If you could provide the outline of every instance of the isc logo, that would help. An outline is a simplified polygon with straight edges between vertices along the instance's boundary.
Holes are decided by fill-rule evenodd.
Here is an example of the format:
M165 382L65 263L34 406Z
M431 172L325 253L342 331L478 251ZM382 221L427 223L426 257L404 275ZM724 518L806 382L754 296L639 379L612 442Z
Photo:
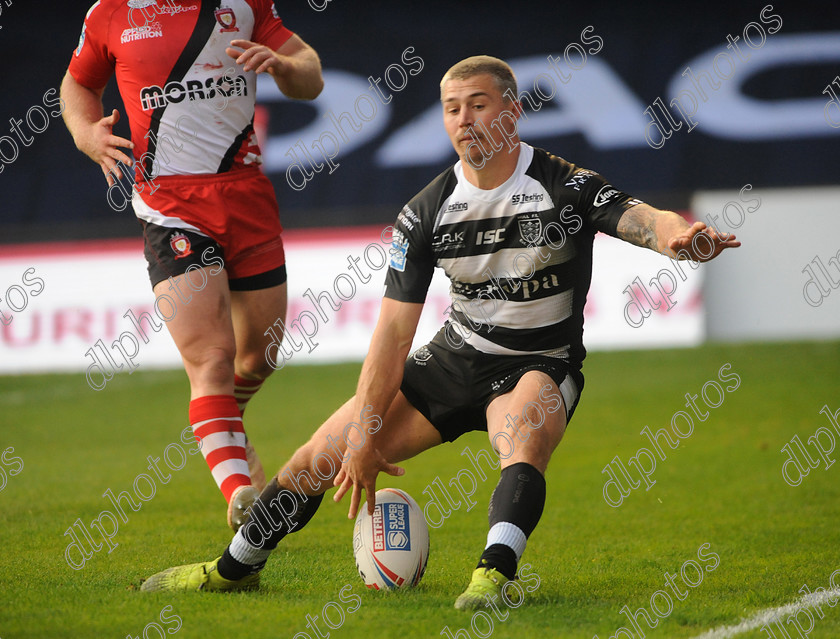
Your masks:
M503 240L505 228L501 228L495 229L486 231L478 231L476 241L476 245L489 244L497 243Z

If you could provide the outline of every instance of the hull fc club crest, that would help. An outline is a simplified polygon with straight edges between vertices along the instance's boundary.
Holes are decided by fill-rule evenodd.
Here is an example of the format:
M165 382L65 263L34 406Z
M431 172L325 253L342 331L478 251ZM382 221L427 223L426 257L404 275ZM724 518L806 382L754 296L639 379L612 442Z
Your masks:
M421 347L421 348L414 352L413 357L416 362L420 365L425 366L427 361L432 358L433 355L426 345Z
M518 221L519 229L522 243L530 246L538 243L542 235L542 224L540 219L537 216L536 218L524 219L520 218Z
M191 243L188 237L182 233L173 233L170 238L169 242L172 250L175 254L175 259L179 259L192 254Z
M221 28L220 32L236 32L240 30L236 26L236 17L234 11L228 7L221 7L215 10L215 16L217 21L222 28Z

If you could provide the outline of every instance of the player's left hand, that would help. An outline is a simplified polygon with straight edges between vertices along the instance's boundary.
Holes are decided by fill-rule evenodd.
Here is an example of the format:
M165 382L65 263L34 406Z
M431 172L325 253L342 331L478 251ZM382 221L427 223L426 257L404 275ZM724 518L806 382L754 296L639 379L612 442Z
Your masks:
M334 480L334 484L338 489L334 497L334 502L338 503L352 486L352 492L348 520L356 517L361 501L361 489L365 490L368 512L369 516L373 514L375 505L376 481L377 475L382 471L394 476L404 475L404 469L388 462L377 448L371 445L363 446L356 450L348 449L349 458L344 461L340 470Z
M737 241L734 234L720 233L712 227L708 227L702 222L696 222L681 234L671 238L667 243L672 256L679 254L686 254L695 262L705 262L713 259L725 249L739 247L741 242ZM706 237L697 238L701 234Z
M235 39L231 41L231 46L226 48L226 53L234 59L238 65L242 65L245 72L255 70L257 74L267 72L276 78L284 74L288 67L287 56L282 56L266 46L247 40Z

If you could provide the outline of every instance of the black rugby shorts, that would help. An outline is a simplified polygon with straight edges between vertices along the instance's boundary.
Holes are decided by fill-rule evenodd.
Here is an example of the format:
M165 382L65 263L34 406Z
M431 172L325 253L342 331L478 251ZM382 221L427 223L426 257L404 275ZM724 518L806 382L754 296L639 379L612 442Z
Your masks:
M459 349L447 344L442 328L430 342L413 353L406 361L401 390L411 404L432 423L441 434L443 441L453 441L466 432L477 430L487 430L486 409L493 399L510 391L528 371L538 370L548 374L559 388L566 407L567 422L571 420L584 386L584 379L579 367L561 359L537 355L497 355L482 353L465 342Z

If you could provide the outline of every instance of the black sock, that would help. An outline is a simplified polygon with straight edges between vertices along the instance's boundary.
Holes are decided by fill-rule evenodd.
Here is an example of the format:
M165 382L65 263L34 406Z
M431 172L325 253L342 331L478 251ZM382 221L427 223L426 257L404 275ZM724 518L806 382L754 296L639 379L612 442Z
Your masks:
M495 568L508 579L513 579L517 570L517 559L515 551L509 546L502 544L492 544L484 550L478 563L477 568Z
M217 569L219 573L223 578L231 580L238 580L243 578L248 575L258 573L265 567L266 560L254 565L246 564L238 561L231 556L228 546L225 550L217 565Z
M323 495L311 496L302 495L281 487L274 477L249 510L249 520L237 533L218 563L219 574L226 579L237 580L260 571L264 566L268 555L287 534L301 530L313 517L322 501ZM234 553L241 558L236 559Z
M544 508L546 492L544 476L532 465L520 462L502 470L500 479L491 497L488 515L490 530L488 534L488 544L481 556L477 567L495 568L509 579L513 579L516 573L518 560L524 550L526 541L538 523Z

